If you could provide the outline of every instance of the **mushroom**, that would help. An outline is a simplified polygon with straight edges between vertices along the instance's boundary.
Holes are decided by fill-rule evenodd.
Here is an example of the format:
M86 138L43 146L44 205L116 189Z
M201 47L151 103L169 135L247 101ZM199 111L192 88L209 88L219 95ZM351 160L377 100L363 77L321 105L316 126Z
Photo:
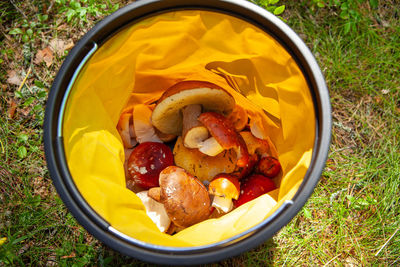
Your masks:
M134 148L129 157L127 161L127 170L129 179L133 180L137 185L145 189L148 189L154 187L159 186L159 175L162 170L169 166L173 165L173 155L171 149L166 145L162 143L154 142L146 142L140 144Z
M281 170L281 166L279 160L273 157L268 156L260 159L260 160L257 164L255 170L256 173L262 174L267 177L269 178L273 178L278 175Z
M274 182L270 179L262 175L258 174L253 174L245 179L241 185L241 189L240 194L238 199L234 201L234 207L238 207L264 194L276 189Z
M233 199L237 200L239 196L240 192L240 184L238 179L236 176L228 174L219 174L210 182L209 187L209 193L215 196L213 197L212 207L214 207L219 211L226 213L232 210L233 206L232 198Z
M202 153L197 149L191 149L184 146L182 137L178 137L175 145L173 151L175 165L185 169L188 172L203 182L206 181L211 181L217 174L222 173L231 173L235 170L236 166L236 154L233 149L225 150L217 155L212 157Z
M249 154L247 149L246 144L241 135L237 133L233 125L227 118L220 114L213 112L205 112L200 115L198 119L208 130L210 133L216 140L224 149L228 149L233 148L237 155L237 159L236 166L243 167L247 165L249 160Z
M269 155L270 147L269 142L267 141L254 136L251 132L247 131L241 131L240 134L245 142L248 150L249 154L257 154L260 156L264 157Z
M218 142L214 137L210 137L201 143L200 146L199 151L206 155L214 157L225 150Z
M142 191L136 194L141 200L145 207L146 211L146 213L150 218L156 225L161 232L166 232L169 228L171 221L165 209L163 204L156 201L148 196L148 191Z
M253 136L266 141L269 145L269 154L274 157L278 159L278 153L276 148L274 144L268 135L266 134L267 132L264 127L262 123L261 118L257 116L255 116L250 119L250 123L249 124L250 130Z
M165 134L161 132L156 128L154 128L156 134L159 139L163 142L170 142L174 140L177 136L175 135L169 134Z
M133 129L132 113L122 113L120 117L117 125L117 129L121 137L123 144L125 148L131 148L137 144L136 140L135 139L135 135L132 129Z
M149 142L157 142L162 143L162 140L158 137L152 124L150 120L152 112L150 108L146 105L142 104L137 104L133 110L133 123L137 141L140 143Z
M240 105L236 104L234 109L230 115L226 118L231 121L235 128L237 132L239 132L243 130L247 124L249 119L248 120L248 115L246 110L242 107Z
M249 160L247 166L243 167L237 167L233 173L240 178L248 176L256 166L257 169L260 164L260 159L262 159L269 156L273 153L271 147L272 142L255 137L250 131L246 131L239 132L245 143L248 150L249 156ZM265 167L266 163L262 163L261 166L265 168L262 169L270 168L269 167Z
M200 148L203 141L208 138L209 134L207 129L198 121L198 117L202 111L202 106L199 104L190 104L192 105L185 106L182 110L183 122L182 136L184 141L184 145L189 148Z
M252 173L255 167L258 163L260 158L258 154L249 154L249 160L246 166L241 167L237 166L232 174L238 177L238 179L242 179L242 178L246 177Z
M184 107L197 104L201 105L204 111L212 111L227 115L231 113L235 106L235 101L232 95L222 88L210 82L198 81L183 81L174 85L165 91L158 101L153 111L151 118L152 124L160 131L166 134L170 134L181 135L183 127L183 121L187 122L188 120L183 120L183 115L181 111Z
M204 220L208 218L210 214L210 199L206 188L199 180L181 168L176 166L170 166L161 171L159 178L160 188L151 188L148 195L154 199L159 199L161 203L163 203L169 217L174 224L179 227L188 227Z

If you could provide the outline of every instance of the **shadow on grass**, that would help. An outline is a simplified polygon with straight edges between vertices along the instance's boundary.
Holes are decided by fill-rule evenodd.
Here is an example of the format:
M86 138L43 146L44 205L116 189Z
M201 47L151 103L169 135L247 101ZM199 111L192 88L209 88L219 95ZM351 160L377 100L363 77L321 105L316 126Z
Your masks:
M234 267L247 266L269 266L273 265L274 259L274 254L278 246L272 238L261 245L249 251L234 257L229 258L219 262L215 262L210 264L196 265L191 265L189 266L208 267L216 267L218 266L227 267L236 266ZM156 266L160 266L132 258L131 258L111 249L104 244L103 243L99 249L99 258L98 264L101 266L141 266L145 267Z

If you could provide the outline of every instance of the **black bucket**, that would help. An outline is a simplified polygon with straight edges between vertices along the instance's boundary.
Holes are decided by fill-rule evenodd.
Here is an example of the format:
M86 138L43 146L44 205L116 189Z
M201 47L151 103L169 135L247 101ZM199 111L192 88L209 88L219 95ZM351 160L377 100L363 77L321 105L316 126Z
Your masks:
M141 260L159 264L181 265L190 264L201 264L219 261L239 254L254 248L270 238L283 227L298 213L312 193L319 180L325 164L329 149L331 133L331 112L329 94L321 71L311 52L299 37L281 20L265 10L246 1L228 0L167 0L163 1L149 0L142 0L131 4L119 10L102 20L86 34L82 38L70 52L59 71L55 79L48 98L45 117L44 132L45 155L52 180L60 196L69 210L73 214L80 224L94 236L108 246L124 254ZM72 177L66 158L62 131L65 107L76 79L84 65L96 51L100 47L113 36L128 25L132 25L147 18L168 12L182 10L201 10L215 12L234 17L244 22L249 23L273 37L295 60L306 80L312 100L315 116L315 135L310 164L300 185L291 200L287 200L270 216L255 226L239 234L216 243L202 246L179 247L154 245L136 239L117 230L91 207L79 191Z

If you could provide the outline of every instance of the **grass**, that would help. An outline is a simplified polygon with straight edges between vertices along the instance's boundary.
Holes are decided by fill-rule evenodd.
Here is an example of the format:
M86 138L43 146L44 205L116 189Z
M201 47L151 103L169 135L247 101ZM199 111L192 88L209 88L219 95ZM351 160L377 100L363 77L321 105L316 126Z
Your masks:
M333 125L331 149L325 170L312 196L299 214L270 240L254 250L210 266L306 266L310 265L345 266L398 266L400 262L400 209L399 201L400 191L400 37L399 2L394 0L383 1L375 8L371 7L368 1L361 1L355 10L359 15L355 28L346 29L349 20L338 17L338 8L334 6L319 8L307 1L300 2L280 0L280 4L285 4L285 10L282 15L290 26L303 38L316 57L325 76L331 95ZM55 40L74 43L97 21L112 11L117 3L121 7L128 4L124 1L111 1L105 6L98 5L99 1L83 6L86 10L86 23L80 16L79 7L75 5L66 8L57 1L1 1L0 6L1 31L0 108L0 241L0 266L13 265L84 266L88 265L107 266L131 265L150 266L137 260L128 258L108 248L86 232L68 212L54 190L45 164L42 139L43 109L49 88L67 52L54 53L51 61L35 63L38 51L42 50Z

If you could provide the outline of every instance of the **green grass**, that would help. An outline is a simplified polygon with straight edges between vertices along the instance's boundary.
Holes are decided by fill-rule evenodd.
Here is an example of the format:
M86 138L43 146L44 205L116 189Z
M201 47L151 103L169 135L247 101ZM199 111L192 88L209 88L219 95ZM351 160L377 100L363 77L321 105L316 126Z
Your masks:
M360 1L355 10L360 19L354 20L339 17L340 9L334 6L317 7L314 3L325 1L282 1L278 3L286 6L283 15L287 22L304 40L313 52L323 71L331 94L333 125L331 149L325 170L317 187L305 206L293 220L272 238L259 247L241 255L210 266L314 266L318 265L339 266L398 266L400 261L400 215L400 37L399 2L394 0L383 1L375 8L371 7L370 1ZM109 266L130 265L151 266L137 260L128 258L110 249L88 234L68 212L54 190L45 164L42 139L43 110L47 93L65 54L55 55L50 66L34 63L35 55L53 39L77 41L85 31L110 12L117 3L121 7L125 5L126 1L111 1L105 6L99 6L100 0L91 5L83 5L89 15L86 22L75 11L80 8L76 5L65 8L53 1L12 1L17 4L1 1L0 6L1 31L0 108L0 238L7 238L0 246L0 266L14 265ZM16 70L23 80L31 67L31 72L23 87L17 92L19 85L8 83L9 70ZM17 104L15 113L9 117L13 103ZM349 21L356 25L348 30L346 26Z

